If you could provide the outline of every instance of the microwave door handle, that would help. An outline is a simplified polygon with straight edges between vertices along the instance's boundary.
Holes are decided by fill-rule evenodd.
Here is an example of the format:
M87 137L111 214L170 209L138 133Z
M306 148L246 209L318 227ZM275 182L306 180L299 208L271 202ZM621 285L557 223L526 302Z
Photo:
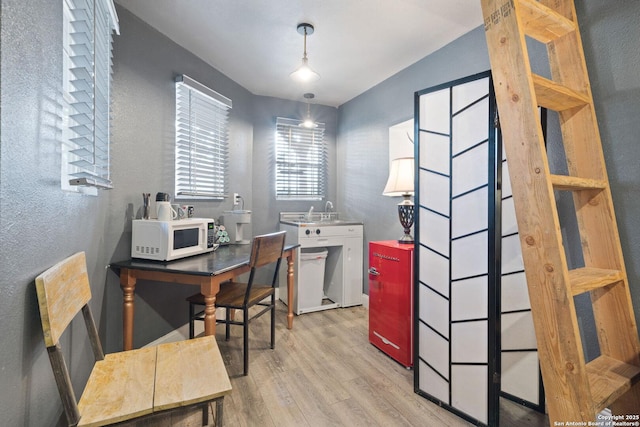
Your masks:
M201 228L201 240L199 241L203 242L202 244L204 247L204 249L209 249L213 247L213 243L215 242L215 234L212 241L210 243L209 238L209 232L208 226L205 225L205 227Z

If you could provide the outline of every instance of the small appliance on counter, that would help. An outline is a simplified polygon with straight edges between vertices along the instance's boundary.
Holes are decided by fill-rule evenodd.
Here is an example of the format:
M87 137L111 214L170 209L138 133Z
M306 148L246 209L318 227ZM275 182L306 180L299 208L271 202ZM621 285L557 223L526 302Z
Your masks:
M250 226L251 222L251 211L247 210L234 210L232 211L225 211L222 217L222 222L228 234L229 238L231 244L249 244L252 238Z
M132 235L131 254L132 258L139 258L162 261L168 261L213 251L215 247L216 229L214 220L209 218L184 218L186 219L165 221L140 219L132 221Z
M158 192L156 195L156 202L165 201L171 201L171 197L169 193L162 192Z

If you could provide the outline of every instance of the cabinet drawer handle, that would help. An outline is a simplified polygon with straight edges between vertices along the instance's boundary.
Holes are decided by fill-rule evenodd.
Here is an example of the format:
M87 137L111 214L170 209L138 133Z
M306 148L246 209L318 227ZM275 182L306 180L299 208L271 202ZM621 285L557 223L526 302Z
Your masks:
M397 350L400 350L400 347L378 333L379 332L373 331L374 335L381 339L382 341L385 345L389 345Z

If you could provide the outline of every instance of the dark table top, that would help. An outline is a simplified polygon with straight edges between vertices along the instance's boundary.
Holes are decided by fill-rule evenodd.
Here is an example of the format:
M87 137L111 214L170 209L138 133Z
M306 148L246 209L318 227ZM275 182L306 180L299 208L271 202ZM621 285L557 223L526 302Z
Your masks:
M217 275L249 263L251 250L251 244L242 245L235 244L221 246L213 252L165 262L134 258L122 261L111 263L109 267L119 275L121 268L151 271L208 276ZM299 244L285 244L285 251L296 248Z

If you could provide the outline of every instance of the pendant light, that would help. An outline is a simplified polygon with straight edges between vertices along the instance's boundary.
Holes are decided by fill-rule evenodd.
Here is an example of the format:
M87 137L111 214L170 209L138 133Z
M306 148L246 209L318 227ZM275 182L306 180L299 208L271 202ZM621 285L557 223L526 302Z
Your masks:
M291 78L299 82L305 83L315 81L320 78L319 74L309 67L308 62L306 47L306 40L307 36L313 34L314 30L313 24L305 23L300 23L297 27L297 31L304 36L304 51L302 60L302 64L293 72L290 75Z
M312 93L306 93L303 95L306 100L307 98L307 114L303 122L298 125L302 127L309 129L317 128L318 124L311 118L310 113L310 100L314 98L314 94Z

